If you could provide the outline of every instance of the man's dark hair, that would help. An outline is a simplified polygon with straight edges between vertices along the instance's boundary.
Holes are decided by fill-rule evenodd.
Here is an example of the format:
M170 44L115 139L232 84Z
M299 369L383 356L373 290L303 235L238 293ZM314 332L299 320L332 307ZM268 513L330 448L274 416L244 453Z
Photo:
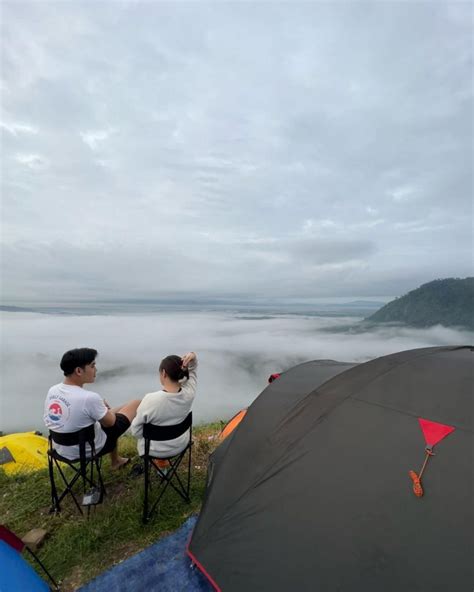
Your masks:
M189 378L189 373L188 369L182 367L182 357L175 355L170 355L162 360L159 367L159 371L165 370L167 375L172 381L177 382L183 378Z
M60 366L65 376L71 375L77 367L83 368L84 369L86 365L91 364L96 358L98 354L97 350L90 348L78 348L67 351L63 356L60 363Z

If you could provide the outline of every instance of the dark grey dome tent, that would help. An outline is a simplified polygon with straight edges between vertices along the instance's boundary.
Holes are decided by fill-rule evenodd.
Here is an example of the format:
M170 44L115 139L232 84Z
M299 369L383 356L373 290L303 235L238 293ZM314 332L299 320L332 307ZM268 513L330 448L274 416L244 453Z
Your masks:
M347 369L333 367L334 373L321 381L318 362L304 363L284 373L254 401L240 425L211 457L205 501L188 547L188 553L218 591L282 591L447 592L473 589L473 426L472 422L474 353L472 347L440 347L407 351L384 357Z

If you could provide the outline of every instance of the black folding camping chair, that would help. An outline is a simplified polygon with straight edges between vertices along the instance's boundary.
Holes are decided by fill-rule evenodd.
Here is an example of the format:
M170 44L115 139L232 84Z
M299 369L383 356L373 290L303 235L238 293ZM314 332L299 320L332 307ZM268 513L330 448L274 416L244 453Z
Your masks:
M159 426L148 423L143 425L143 433L145 448L145 453L143 457L144 465L144 490L143 523L148 523L152 515L169 486L177 492L185 502L190 503L189 493L190 489L191 473L192 441L192 411L180 424L168 426ZM156 458L150 454L150 442L155 441L167 441L175 439L184 434L189 429L189 440L185 448L179 454L169 457L160 457L160 460L167 460L170 466L165 470L155 463ZM188 452L188 465L186 487L177 472L179 466L184 458ZM158 485L156 489L157 499L151 504L150 499L150 491L152 487L152 475L158 476Z
M95 424L91 425L75 432L67 433L60 433L49 430L49 440L48 461L52 503L51 512L61 512L60 504L66 495L70 494L79 512L84 514L73 488L77 481L82 478L83 493L82 506L88 506L88 515L91 506L101 503L106 492L101 473L101 458L96 454L94 442L95 438ZM63 457L53 448L53 442L63 446L79 446L79 457L73 460ZM65 487L61 494L58 494L54 472L55 466L59 472ZM73 471L73 475L69 480L60 463L68 465ZM90 455L86 450L86 443L90 448Z

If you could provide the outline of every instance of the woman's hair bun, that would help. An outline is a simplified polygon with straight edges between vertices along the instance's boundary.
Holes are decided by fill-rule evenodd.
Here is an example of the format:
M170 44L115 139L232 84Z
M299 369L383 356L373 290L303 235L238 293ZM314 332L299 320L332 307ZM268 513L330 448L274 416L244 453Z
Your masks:
M189 377L189 372L188 368L185 368L181 367L180 372L180 379L186 378L187 380Z
M172 381L176 382L184 378L189 378L189 373L188 369L182 367L182 357L175 355L170 355L163 359L160 364L159 371L165 370L166 374Z

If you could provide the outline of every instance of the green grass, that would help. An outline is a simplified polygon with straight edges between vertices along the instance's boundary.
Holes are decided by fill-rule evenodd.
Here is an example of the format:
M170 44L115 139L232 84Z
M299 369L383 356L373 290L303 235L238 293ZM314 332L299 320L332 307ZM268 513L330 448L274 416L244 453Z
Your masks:
M108 568L150 545L162 536L176 529L192 514L199 511L204 492L208 457L218 443L216 437L223 426L221 422L193 428L194 439L191 490L191 504L187 504L174 492L169 489L164 496L158 511L147 525L142 525L141 518L143 495L143 476L130 477L130 466L118 471L112 471L108 457L103 461L103 473L107 494L102 504L92 509L89 518L81 516L69 496L61 503L62 511L59 515L49 515L50 501L50 488L47 470L10 478L0 469L0 523L4 524L19 536L24 536L31 528L44 528L49 533L38 554L65 592L74 590ZM137 455L135 438L125 436L120 439L119 450L121 455L133 457L131 464L140 460Z

